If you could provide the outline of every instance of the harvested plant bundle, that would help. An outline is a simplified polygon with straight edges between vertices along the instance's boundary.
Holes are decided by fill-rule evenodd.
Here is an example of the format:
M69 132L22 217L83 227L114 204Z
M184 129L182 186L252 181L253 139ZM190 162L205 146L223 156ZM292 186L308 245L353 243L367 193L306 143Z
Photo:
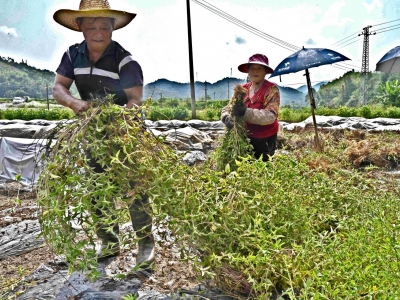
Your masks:
M226 168L234 170L236 167L235 161L241 157L245 157L252 154L252 147L248 140L244 118L242 117L233 116L234 121L234 125L232 129L227 129L222 137L219 141L217 148L214 152L210 161L216 170L222 171ZM234 93L229 103L230 109L231 111L233 105L243 103L246 95L247 91L242 85L238 84L234 86Z
M135 200L136 195L145 194L152 184L163 169L151 166L164 166L163 162L168 163L167 170L178 163L178 158L173 150L169 148L150 132L145 130L141 116L142 112L141 108L133 109L126 109L106 102L92 108L80 116L77 121L58 132L59 137L50 154L46 168L41 174L38 184L38 202L41 209L39 219L44 237L53 251L58 254L64 254L70 263L70 269L91 270L93 276L98 275L95 270L95 244L96 239L95 230L99 221L95 211L99 210L103 212L101 223L111 226L115 221L124 222L128 220L126 208ZM95 172L89 164L91 160L100 164L105 172ZM74 223L82 228L82 233L72 229ZM113 198L115 206L111 203Z

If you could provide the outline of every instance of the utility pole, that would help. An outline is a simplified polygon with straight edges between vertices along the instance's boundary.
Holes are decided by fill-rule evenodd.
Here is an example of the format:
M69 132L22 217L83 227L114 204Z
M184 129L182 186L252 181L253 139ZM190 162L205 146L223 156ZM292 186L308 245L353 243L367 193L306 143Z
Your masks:
M163 101L162 93L160 93L160 107L162 107L162 99Z
M195 96L194 77L193 60L192 39L191 27L190 10L190 0L186 0L187 8L187 16L188 36L189 55L190 73L190 77L191 97L192 119L196 119L196 107Z
M207 83L205 80L205 99L204 97L206 106L207 109Z
M215 90L214 92L214 101L215 99Z
M364 105L368 102L367 97L368 97L367 92L367 87L366 78L369 73L369 36L371 35L375 35L376 33L377 32L373 32L373 33L369 31L372 26L370 25L365 27L364 27L362 32L357 36L359 36L363 35L364 36L363 45L362 64L361 73L363 77L361 81L360 93L362 98L362 102Z
M345 104L344 99L344 85L342 85L342 105L344 105Z
M50 110L49 107L49 102L48 87L48 83L46 83L46 88L47 102L47 106L48 110Z

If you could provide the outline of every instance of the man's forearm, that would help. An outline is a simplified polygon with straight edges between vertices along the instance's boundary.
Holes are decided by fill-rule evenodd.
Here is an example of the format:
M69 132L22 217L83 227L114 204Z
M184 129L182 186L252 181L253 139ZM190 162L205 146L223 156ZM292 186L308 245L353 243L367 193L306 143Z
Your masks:
M80 100L72 96L70 92L66 87L59 83L55 83L53 87L53 96L54 98L57 102L58 103L71 109L77 114L88 109L91 106L88 102Z

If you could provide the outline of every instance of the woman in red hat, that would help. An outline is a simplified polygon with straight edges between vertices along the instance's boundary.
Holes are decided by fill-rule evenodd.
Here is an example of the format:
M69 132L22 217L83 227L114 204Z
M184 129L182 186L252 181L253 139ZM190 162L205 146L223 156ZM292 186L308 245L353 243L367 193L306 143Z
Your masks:
M238 70L244 73L248 73L250 81L242 86L247 89L247 94L244 103L239 104L229 105L222 109L221 120L229 130L234 125L233 116L243 117L245 121L250 142L254 149L254 154L257 159L262 156L264 161L268 161L270 156L275 153L278 129L279 129L278 114L280 103L280 95L277 85L265 79L265 75L273 73L273 69L269 66L267 57L262 54L255 54L249 58L248 63L240 64Z

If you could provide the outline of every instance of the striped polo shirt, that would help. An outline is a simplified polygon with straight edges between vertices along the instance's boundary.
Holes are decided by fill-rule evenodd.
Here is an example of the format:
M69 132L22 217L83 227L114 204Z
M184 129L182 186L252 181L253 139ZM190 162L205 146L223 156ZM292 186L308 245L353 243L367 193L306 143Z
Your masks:
M128 102L127 96L123 90L137 86L143 86L143 75L141 67L133 58L131 54L115 41L111 41L107 48L100 58L94 63L89 56L86 41L69 47L63 56L60 64L56 71L59 74L75 81L75 84L82 100L91 100L105 96L110 94L114 94L114 103L122 106Z

